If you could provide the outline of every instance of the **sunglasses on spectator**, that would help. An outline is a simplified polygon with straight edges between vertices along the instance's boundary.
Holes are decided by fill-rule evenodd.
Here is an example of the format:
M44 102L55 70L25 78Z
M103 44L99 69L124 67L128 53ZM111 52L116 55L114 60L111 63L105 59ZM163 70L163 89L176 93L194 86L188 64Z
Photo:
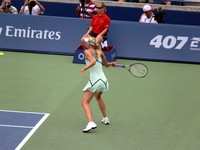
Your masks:
M102 9L104 7L95 7L98 9Z

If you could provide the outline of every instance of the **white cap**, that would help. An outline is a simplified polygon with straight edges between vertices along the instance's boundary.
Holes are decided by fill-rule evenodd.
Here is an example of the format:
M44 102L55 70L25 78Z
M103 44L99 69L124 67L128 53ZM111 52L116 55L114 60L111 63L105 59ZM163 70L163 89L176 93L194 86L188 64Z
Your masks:
M89 38L84 38L84 41L87 42L93 46L96 46L96 43L94 42Z
M145 12L153 10L151 6L147 4L143 7L143 11Z
M85 43L86 42L89 42L89 38L84 38Z

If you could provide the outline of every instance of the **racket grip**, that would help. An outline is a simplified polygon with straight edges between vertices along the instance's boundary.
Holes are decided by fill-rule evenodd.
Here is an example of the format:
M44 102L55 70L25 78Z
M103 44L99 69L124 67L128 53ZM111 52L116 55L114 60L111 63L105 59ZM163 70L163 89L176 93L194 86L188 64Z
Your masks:
M116 67L124 67L122 68L126 67L122 64L117 64Z

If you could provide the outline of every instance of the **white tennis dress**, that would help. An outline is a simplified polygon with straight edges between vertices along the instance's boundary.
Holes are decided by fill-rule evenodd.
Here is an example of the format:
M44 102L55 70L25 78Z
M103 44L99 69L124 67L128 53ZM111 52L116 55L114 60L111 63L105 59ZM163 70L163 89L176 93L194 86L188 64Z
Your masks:
M96 59L94 56L95 62L96 60L96 64L90 68L89 69L89 80L87 84L84 88L83 91L87 91L87 90L93 93L97 93L104 92L108 90L109 84L105 75L103 71L102 64L102 60L100 56L99 55ZM87 60L85 60L86 64L89 64L89 61Z

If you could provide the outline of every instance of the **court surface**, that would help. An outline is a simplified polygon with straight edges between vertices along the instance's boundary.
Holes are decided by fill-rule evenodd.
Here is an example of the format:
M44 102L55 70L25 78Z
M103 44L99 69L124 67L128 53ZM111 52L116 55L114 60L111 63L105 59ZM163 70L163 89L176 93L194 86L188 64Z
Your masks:
M104 68L104 72L109 80L110 86L110 90L103 95L107 108L108 116L110 119L110 125L105 127L100 121L102 116L95 100L91 102L94 120L98 126L94 131L88 134L82 133L82 130L87 123L86 118L81 106L82 89L87 82L88 76L88 71L83 78L80 71L84 64L72 64L72 56L25 53L9 52L5 52L4 56L0 56L0 110L6 110L30 112L40 112L50 114L49 116L40 126L22 147L21 150L119 150L200 150L200 99L199 85L200 83L200 67L196 64L189 64L143 61L117 59L117 62L127 64L138 62L145 63L149 69L149 73L144 79L138 79L134 77L127 71L122 68ZM5 141L0 141L1 144Z
M47 114L31 112L11 111L9 110L0 110L0 132L1 134L0 139L1 143L0 148L2 150L19 150L34 133L37 129L45 120L49 115L50 114Z

